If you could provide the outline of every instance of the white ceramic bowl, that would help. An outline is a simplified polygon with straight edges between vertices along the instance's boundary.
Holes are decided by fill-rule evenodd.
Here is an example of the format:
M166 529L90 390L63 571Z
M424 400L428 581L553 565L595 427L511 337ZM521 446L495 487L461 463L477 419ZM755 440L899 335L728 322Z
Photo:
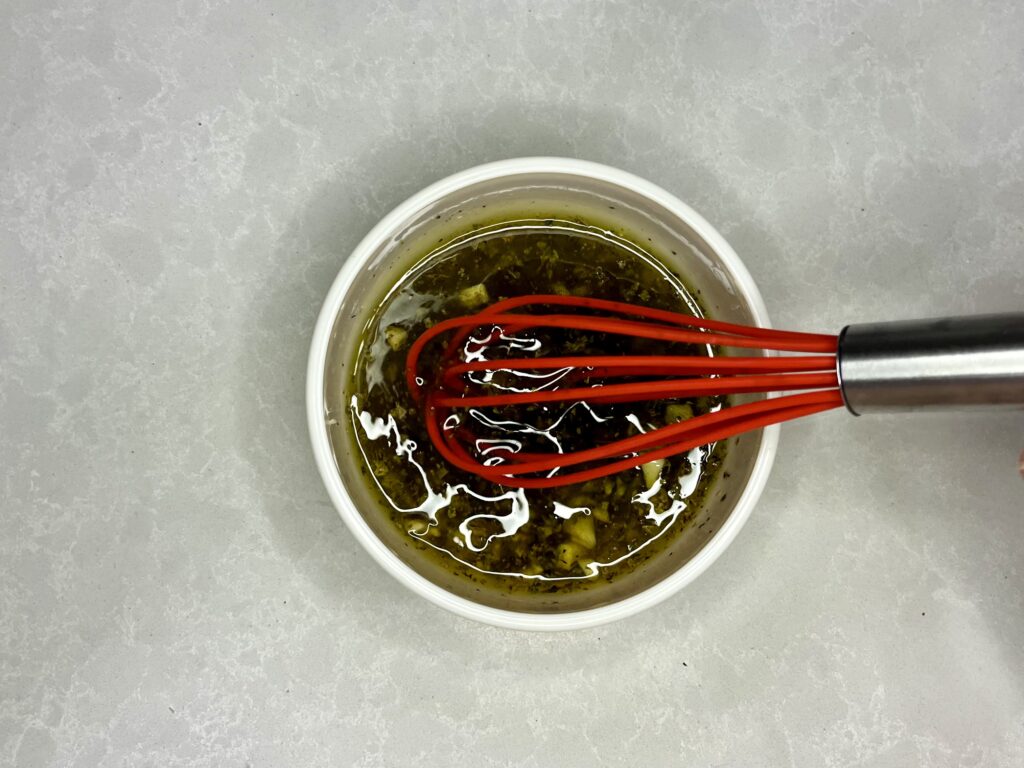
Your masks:
M594 223L604 223L647 238L650 246L701 289L701 298L712 317L768 327L764 303L748 271L723 237L694 210L663 189L631 174L599 164L570 159L537 157L506 160L475 167L445 178L407 199L376 225L345 261L326 298L314 330L307 371L307 412L314 457L331 499L355 537L389 574L421 596L459 615L498 626L532 630L558 630L588 627L620 619L662 601L696 578L726 549L748 518L761 493L775 457L778 427L747 435L729 447L715 493L709 494L695 520L662 552L638 570L644 572L618 590L595 589L597 600L585 597L539 613L525 603L505 605L493 599L485 599L427 570L389 537L390 523L381 525L382 515L359 476L359 458L347 452L334 430L343 429L347 372L363 322L376 301L410 264L440 238L465 231L477 218L499 219L504 212L519 219L524 213L576 215Z

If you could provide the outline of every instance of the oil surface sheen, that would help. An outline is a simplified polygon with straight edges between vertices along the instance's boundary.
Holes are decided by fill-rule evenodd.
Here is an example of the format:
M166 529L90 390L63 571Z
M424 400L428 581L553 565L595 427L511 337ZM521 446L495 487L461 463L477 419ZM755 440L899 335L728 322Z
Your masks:
M404 368L408 345L425 329L446 318L465 315L503 298L536 293L575 294L703 315L697 296L680 278L644 249L603 229L572 221L530 219L489 226L443 244L415 264L380 300L363 330L348 386L349 432L365 465L363 473L380 502L380 510L421 553L448 569L496 590L549 593L592 588L629 571L660 550L685 526L712 486L724 446L704 446L652 466L564 488L528 490L501 487L448 464L430 444L422 416L405 385ZM459 415L473 432L478 456L498 456L493 447L544 453L576 451L720 408L718 400L701 398L592 406L585 402L472 410ZM577 331L537 328L508 332L483 352L468 339L464 357L614 354L714 354L709 348ZM527 391L555 389L571 370L543 373L508 372L485 382L492 390ZM419 370L436 372L443 344L427 346Z

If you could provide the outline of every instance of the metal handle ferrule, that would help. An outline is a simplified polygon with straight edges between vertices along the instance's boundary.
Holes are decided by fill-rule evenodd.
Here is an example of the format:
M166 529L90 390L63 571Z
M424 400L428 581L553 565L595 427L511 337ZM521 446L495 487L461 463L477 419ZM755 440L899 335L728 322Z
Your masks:
M848 409L856 415L881 411L902 411L955 407L1024 407L1024 313L1015 313L847 326L840 334L837 361L841 390Z

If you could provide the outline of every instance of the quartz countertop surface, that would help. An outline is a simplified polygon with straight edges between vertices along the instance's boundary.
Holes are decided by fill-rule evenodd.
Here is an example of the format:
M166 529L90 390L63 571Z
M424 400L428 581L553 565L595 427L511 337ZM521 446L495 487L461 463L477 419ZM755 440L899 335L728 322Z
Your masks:
M315 317L331 280L355 244L392 206L435 179L480 162L521 155L562 155L609 163L653 180L691 204L725 235L751 269L778 326L834 331L849 322L1024 309L1024 5L1006 0L841 3L781 2L279 2L11 0L0 5L0 761L19 766L828 766L1021 766L1024 761L1024 481L1018 474L1024 419L1020 413L854 418L838 412L783 427L778 459L762 500L736 541L705 575L667 602L618 624L569 634L525 634L478 625L438 610L388 577L355 542L328 500L310 457L304 414L304 363Z

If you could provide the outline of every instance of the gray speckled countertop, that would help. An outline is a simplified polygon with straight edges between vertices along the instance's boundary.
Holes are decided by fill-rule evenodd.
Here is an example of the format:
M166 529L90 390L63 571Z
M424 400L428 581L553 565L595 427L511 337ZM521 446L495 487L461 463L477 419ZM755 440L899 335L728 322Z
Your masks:
M662 766L1020 766L1024 761L1024 487L1017 471L1022 415L852 419L840 413L784 427L779 458L763 501L731 549L692 587L648 613L603 629L543 636L497 630L449 616L399 587L356 546L324 494L308 449L303 407L304 360L316 311L344 256L385 211L430 181L481 161L525 154L569 155L618 165L668 187L718 226L753 271L778 325L832 330L849 321L1024 308L1024 5L1016 2L505 2L63 2L11 0L0 8L0 763L22 766Z

